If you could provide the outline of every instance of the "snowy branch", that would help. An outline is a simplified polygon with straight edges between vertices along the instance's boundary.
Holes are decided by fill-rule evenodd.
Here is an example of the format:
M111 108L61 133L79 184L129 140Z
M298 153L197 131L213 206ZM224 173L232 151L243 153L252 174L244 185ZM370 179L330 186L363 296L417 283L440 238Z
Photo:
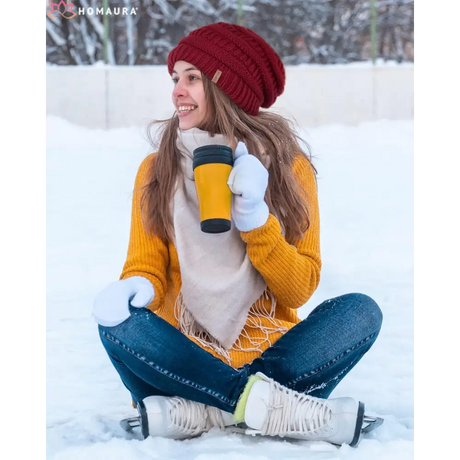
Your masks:
M59 47L65 46L66 45L66 41L64 37L62 37L56 29L56 27L47 15L46 22L46 28L47 32L55 44Z

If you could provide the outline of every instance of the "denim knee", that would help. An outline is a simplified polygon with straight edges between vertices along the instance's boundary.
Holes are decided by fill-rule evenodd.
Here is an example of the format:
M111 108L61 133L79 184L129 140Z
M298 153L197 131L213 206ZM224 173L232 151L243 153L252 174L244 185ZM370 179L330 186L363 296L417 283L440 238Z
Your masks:
M357 322L371 334L380 331L383 320L383 314L378 304L368 295L360 293L352 293L342 296L342 300L347 303L349 302L355 307L348 313L356 316Z

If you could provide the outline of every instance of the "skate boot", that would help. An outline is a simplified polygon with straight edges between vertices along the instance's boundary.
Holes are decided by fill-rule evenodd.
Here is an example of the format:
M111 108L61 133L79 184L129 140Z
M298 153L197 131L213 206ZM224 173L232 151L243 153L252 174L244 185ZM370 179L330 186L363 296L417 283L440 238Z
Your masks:
M325 441L337 445L348 444L353 447L358 444L361 433L371 431L371 424L377 426L382 423L383 419L364 418L364 404L347 397L332 399L322 399L309 396L287 388L258 372L255 376L251 376L239 401L234 416L235 422L244 422L247 427L245 434L276 436L315 441ZM363 428L365 421L367 426Z
M139 416L122 420L120 424L126 431L130 431L135 427L140 426L144 439L150 436L156 436L175 439L186 439L198 436L214 427L218 427L221 429L234 424L232 414L220 410L214 407L178 397L150 396L138 402L137 407Z

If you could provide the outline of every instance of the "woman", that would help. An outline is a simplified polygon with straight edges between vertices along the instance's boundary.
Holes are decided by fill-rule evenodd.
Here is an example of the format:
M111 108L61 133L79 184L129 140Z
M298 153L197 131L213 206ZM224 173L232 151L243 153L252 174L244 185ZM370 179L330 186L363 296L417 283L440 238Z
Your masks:
M180 439L199 435L213 427L243 429L246 433L326 441L336 444L357 445L363 424L364 404L351 398L327 399L332 391L376 341L383 317L377 304L365 294L348 294L323 302L302 322L296 310L305 304L318 286L321 266L319 236L319 217L315 169L300 147L295 132L284 118L259 108L269 108L284 90L286 69L272 48L253 31L233 24L219 23L199 28L181 40L168 56L168 68L174 87L171 98L177 112L164 123L158 153L150 154L142 163L136 176L128 254L120 279L107 287L95 298L94 310L102 343L140 413L144 436L155 435ZM231 231L217 235L200 232L200 219L192 166L193 149L206 144L224 144L232 147L235 162L227 183L233 195Z

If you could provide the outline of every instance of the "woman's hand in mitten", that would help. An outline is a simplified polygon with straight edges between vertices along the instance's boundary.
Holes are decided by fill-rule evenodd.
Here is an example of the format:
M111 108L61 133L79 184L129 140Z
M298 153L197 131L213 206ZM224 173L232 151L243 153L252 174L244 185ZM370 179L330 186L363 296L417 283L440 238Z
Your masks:
M139 276L135 276L129 278L111 283L98 294L95 299L93 309L93 315L97 323L106 327L114 327L127 319L130 315L129 306L141 308L146 306L154 299L154 288L150 281L143 277Z
M227 183L233 194L232 216L238 230L243 231L249 231L264 225L268 219L269 215L269 209L264 200L265 193L268 185L268 171L256 157L248 153L246 146L243 142L239 142L235 150L235 159L233 168L229 176Z

